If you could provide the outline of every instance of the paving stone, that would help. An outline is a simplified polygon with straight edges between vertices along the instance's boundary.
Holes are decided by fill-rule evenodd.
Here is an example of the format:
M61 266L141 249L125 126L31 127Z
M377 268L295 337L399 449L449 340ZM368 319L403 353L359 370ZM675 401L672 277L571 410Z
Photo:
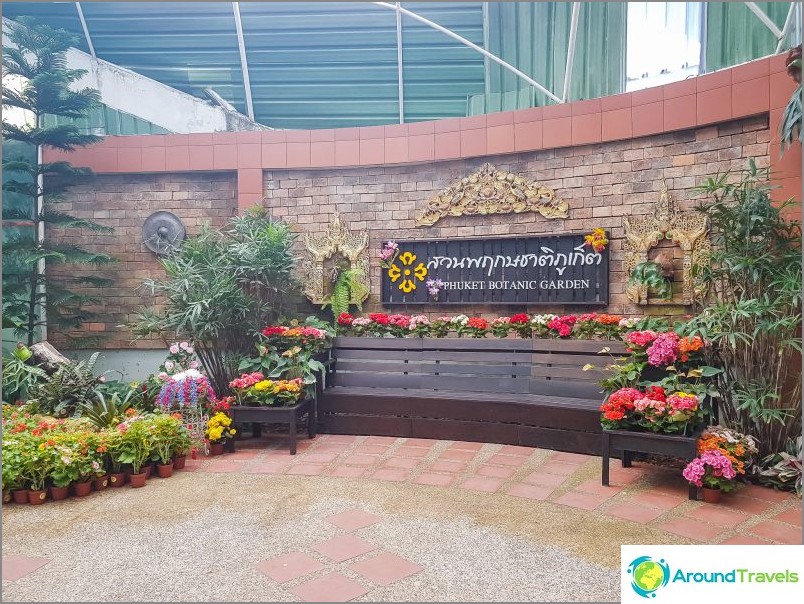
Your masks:
M630 503L619 503L611 506L602 511L603 513L642 524L646 524L654 520L666 511L658 508L632 504Z
M546 487L542 486L525 484L515 484L506 491L509 495L536 500L545 500L553 493L554 489L550 487Z
M332 538L312 546L312 549L337 562L341 562L375 550L377 546L351 534L344 534Z
M293 475L315 476L323 474L324 466L320 464L299 463L299 464L292 466L287 470L286 474Z
M782 512L773 517L774 519L791 524L795 526L802 527L802 510L800 506Z
M459 473L465 471L468 467L466 463L456 461L444 460L437 460L427 468L429 471L440 472Z
M674 518L668 521L658 525L658 527L668 532L691 539L696 541L707 542L714 539L723 532L723 528L712 526L684 517Z
M261 562L256 565L256 569L275 581L283 583L314 572L323 569L324 565L304 553L298 552L291 552Z
M385 466L388 467L396 468L413 469L421 463L421 459L419 458L395 457L391 457L385 461Z
M748 515L722 507L718 505L704 504L686 513L686 516L694 519L724 527L736 527L751 518Z
M403 482L410 477L410 472L404 469L388 468L382 468L372 473L370 477L375 479L393 482Z
M354 466L338 466L327 473L333 477L356 478L360 477L367 472L366 468Z
M414 480L414 482L419 484L444 487L449 486L455 482L456 478L450 475L445 474L423 473Z
M476 468L475 473L480 476L495 477L504 479L513 476L516 472L516 468L503 466L487 465L482 465Z
M353 531L375 524L381 520L380 517L360 509L354 508L325 518L326 521L334 525L347 531Z
M367 593L369 590L357 582L340 573L334 572L312 580L304 582L289 590L303 601L310 602L343 602L350 601Z
M787 544L799 545L802 544L802 533L800 528L784 523L773 520L769 520L746 529L749 532L760 537Z
M2 555L2 580L15 581L28 575L49 563L51 559L18 555Z
M376 556L353 563L348 568L370 581L382 586L386 586L422 571L422 567L406 559L389 552L383 552Z
M591 510L596 508L608 499L606 496L595 495L576 491L571 491L563 495L555 500L555 503L568 506L587 510Z
M567 476L560 474L553 474L542 471L537 471L528 475L522 479L522 482L535 485L556 487L562 485L567 480Z
M503 480L495 478L475 476L465 479L460 485L461 488L478 491L492 493L497 491L503 485Z
M633 502L651 506L666 510L672 509L685 502L688 499L663 493L659 493L651 491L645 491L634 495L629 499Z

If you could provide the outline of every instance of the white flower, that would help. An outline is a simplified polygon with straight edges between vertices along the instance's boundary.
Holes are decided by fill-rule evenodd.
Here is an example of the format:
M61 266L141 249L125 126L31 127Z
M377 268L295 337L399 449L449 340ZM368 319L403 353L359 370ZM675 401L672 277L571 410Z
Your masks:
M469 317L466 315L457 315L450 320L451 323L456 324L466 325L468 323Z
M531 324L542 326L546 326L550 321L557 316L553 314L544 314L542 315L535 315L531 320Z
M178 381L182 381L188 378L193 379L202 377L201 373L194 369L188 369L188 370L178 373L172 376L173 380Z
M70 458L66 456L62 456L61 458L62 462L66 465L70 465L71 463L71 458Z
M93 469L96 471L100 469L100 465L97 461L93 461L92 464Z
M165 368L168 372L173 370L174 368L174 364L172 361L168 360L169 361L165 361L164 366Z
M363 326L368 325L372 323L371 319L370 319L366 317L357 317L359 318L355 318L352 324L354 326Z
M624 318L619 321L619 327L626 328L631 328L635 326L637 322L637 318Z
M186 353L189 354L193 354L194 352L194 350L192 346L189 346L185 348Z

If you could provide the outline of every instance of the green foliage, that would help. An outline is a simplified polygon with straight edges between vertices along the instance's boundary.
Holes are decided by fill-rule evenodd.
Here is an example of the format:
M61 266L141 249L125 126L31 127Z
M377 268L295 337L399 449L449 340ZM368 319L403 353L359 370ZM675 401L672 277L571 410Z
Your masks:
M750 160L748 168L738 173L712 176L699 190L707 196L698 209L709 217L712 228L713 249L711 267L696 267L698 278L711 289L712 301L697 301L702 308L688 326L689 333L700 335L711 343L709 364L724 368L724 372L717 377L719 389L724 396L723 417L727 426L757 437L762 456L783 450L785 442L801 431L801 367L798 355L801 349L801 237L800 222L783 219L783 212L790 202L775 204L771 202L767 170L760 169Z
M363 300L368 293L362 280L364 275L361 269L353 268L339 270L337 278L334 283L332 293L328 301L323 304L321 308L331 307L333 319L337 319L340 314L349 312L349 308L352 300ZM356 305L362 311L362 302L357 302Z
M121 422L125 420L125 413L131 406L131 401L134 390L129 390L127 394L122 398L117 392L112 393L108 396L101 391L96 390L95 395L96 399L93 403L81 402L77 406L82 416L92 423L97 429L112 428L116 426Z
M39 383L47 377L47 373L40 367L30 363L31 353L25 345L19 344L16 348L3 357L2 366L2 394L4 402L14 403L18 401L25 401L29 392Z
M670 280L663 276L661 266L654 262L650 261L643 261L635 266L629 278L629 283L636 284L645 285L659 297L665 300L672 299L672 288Z
M788 440L784 450L777 453L772 453L761 460L759 464L754 466L755 477L761 484L782 490L795 491L800 497L802 493L802 437L798 436L795 440Z
M96 386L102 382L101 377L94 375L93 370L100 353L95 353L86 361L73 362L60 364L53 375L45 376L41 382L36 384L29 393L31 404L35 406L39 413L61 417L72 416L96 399Z
M47 268L62 264L99 266L113 261L109 255L58 242L42 236L43 226L50 230L68 228L109 234L112 230L89 220L76 218L58 208L64 193L73 185L86 181L91 173L86 169L73 167L67 162L39 163L36 154L4 153L2 165L7 177L3 183L3 222L5 233L3 244L3 314L12 318L17 336L26 338L29 345L34 342L36 332L46 323L73 330L94 316L85 307L98 301L91 291L110 282L96 275L81 275L76 271L65 271L56 279L49 278ZM3 48L3 76L19 76L23 83L19 92L5 85L2 91L2 105L30 111L33 117L32 123L21 126L2 121L3 141L39 149L50 148L70 150L100 141L98 136L81 134L75 125L43 126L43 115L82 117L99 98L97 91L89 89L72 90L72 86L85 74L84 70L67 69L65 51L76 42L68 32L51 28L26 18L13 22L7 37L14 45ZM9 195L17 199L17 203L6 202Z
M291 246L295 237L285 224L271 220L262 208L249 209L242 217L235 217L228 227L219 230L203 227L198 236L187 239L181 247L161 261L166 273L165 279L144 281L146 286L163 300L162 310L145 309L133 326L137 335L160 334L169 340L186 339L194 342L196 352L217 393L227 392L229 382L236 372L239 360L250 348L253 335L262 327L280 315L285 302L295 286L291 274L294 263Z

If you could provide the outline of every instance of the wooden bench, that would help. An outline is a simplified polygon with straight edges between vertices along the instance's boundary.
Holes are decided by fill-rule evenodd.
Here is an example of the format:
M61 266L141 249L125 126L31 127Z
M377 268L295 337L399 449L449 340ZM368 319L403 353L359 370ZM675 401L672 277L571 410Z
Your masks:
M606 346L615 354L624 354L624 346L619 342L585 340L434 338L382 338L338 337L332 350L334 362L329 371L318 411L321 432L342 434L363 434L476 441L539 447L591 454L601 454L600 406L603 396L599 383L602 369L611 359L600 351ZM586 373L581 369L588 363L599 367Z

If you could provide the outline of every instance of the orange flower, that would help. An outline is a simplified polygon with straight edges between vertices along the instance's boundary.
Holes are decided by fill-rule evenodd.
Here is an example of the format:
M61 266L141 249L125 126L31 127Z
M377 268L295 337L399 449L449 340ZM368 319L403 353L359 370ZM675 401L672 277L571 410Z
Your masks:
M617 325L621 321L623 317L618 315L601 314L596 317L597 322L603 325Z
M696 352L702 348L704 344L700 336L693 336L692 338L684 337L679 340L679 350L681 357L681 361L684 362L688 361L690 352Z

